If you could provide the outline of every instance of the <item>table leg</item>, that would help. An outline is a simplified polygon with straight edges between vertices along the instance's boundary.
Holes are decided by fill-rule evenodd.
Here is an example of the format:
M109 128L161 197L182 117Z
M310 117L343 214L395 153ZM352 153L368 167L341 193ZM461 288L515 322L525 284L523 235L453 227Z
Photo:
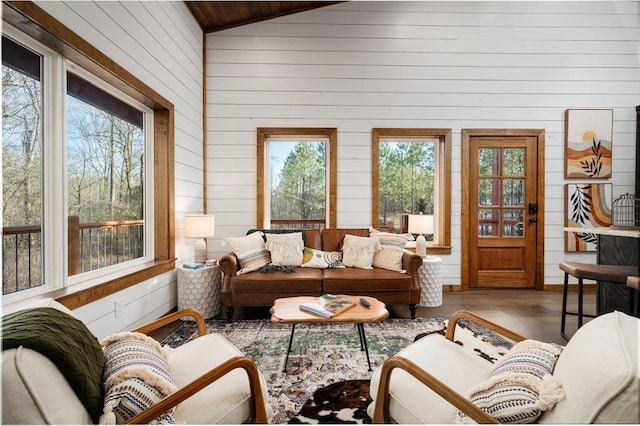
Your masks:
M284 365L283 372L287 373L286 372L287 366L290 352L291 352L293 338L295 330L295 324L296 326L295 322L292 326L289 342Z
M368 371L372 371L371 365L366 338L364 327L364 323L358 323L357 325L361 341L361 345L364 345L364 351L365 349L368 365Z

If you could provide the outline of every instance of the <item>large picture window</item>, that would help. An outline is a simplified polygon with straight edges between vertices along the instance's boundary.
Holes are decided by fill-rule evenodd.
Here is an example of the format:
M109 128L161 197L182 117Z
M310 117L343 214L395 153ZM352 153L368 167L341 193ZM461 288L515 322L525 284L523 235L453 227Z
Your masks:
M285 129L259 128L257 131L258 141L258 215L257 224L258 228L285 229L320 228L335 226L335 171L336 129L301 129L289 128Z
M174 172L173 149L174 108L172 104L30 2L3 3L2 61L3 65L3 287L2 306L17 306L35 297L53 297L71 309L84 305L173 269L175 265L175 252L172 209ZM34 24L24 26L25 18Z
M374 227L395 232L408 232L408 215L421 213L434 216L434 233L427 236L430 251L436 253L446 253L450 251L450 206L451 198L450 179L451 150L449 129L406 129L379 128L373 129L372 178L372 223ZM430 249L438 249L442 251L434 251Z

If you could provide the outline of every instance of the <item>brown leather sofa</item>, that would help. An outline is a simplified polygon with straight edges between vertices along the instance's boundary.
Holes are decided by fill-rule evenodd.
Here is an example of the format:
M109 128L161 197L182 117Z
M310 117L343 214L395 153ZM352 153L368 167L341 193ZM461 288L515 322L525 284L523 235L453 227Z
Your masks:
M223 275L222 282L222 299L229 321L233 319L234 307L239 306L271 306L277 298L297 296L318 296L325 293L338 294L363 295L375 297L386 304L408 304L412 319L416 318L416 306L420 299L420 286L418 280L418 270L422 264L422 258L414 253L405 250L402 262L405 273L379 268L367 269L351 268L322 269L297 267L294 272L289 273L280 271L267 273L256 271L238 275L239 263L235 254L229 253L218 260ZM369 237L369 230L363 228L347 229L302 230L305 247L326 251L340 251L345 234L363 237ZM267 234L270 230L261 230Z

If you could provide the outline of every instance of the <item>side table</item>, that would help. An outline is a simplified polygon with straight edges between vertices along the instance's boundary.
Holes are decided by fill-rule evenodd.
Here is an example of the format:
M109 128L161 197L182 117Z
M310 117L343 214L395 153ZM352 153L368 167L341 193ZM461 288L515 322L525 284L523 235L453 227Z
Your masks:
M442 305L442 272L441 265L442 259L434 256L425 256L423 259L423 263L418 271L419 281L421 288L421 294L419 306L428 307L436 307Z
M211 318L218 314L222 308L220 289L221 283L221 278L219 266L215 265L198 269L190 269L179 267L177 279L178 299L178 309L189 308L194 308L201 312L204 318Z

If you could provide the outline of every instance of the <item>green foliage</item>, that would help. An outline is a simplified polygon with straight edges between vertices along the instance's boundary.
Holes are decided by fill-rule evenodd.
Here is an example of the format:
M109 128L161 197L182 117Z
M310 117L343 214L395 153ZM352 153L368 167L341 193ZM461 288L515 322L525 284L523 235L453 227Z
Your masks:
M386 224L388 220L399 221L399 215L422 212L426 214L433 214L434 206L435 182L435 144L430 142L382 142L380 146L379 182L380 216L380 223Z
M285 161L277 181L277 185L272 188L271 199L271 218L292 220L299 219L324 219L326 207L325 180L326 173L325 160L325 144L316 142L300 142L295 144Z

